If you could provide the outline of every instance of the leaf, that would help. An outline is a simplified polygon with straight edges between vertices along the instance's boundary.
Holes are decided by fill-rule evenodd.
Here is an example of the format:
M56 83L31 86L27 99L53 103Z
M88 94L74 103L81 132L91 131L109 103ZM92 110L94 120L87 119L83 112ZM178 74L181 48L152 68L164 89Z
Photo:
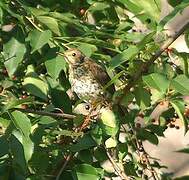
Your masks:
M1 136L0 139L0 148L1 146L0 151L0 158L4 156L9 153L9 146L8 141L6 136Z
M38 123L41 124L45 125L52 124L57 122L54 118L47 116L42 116L39 121Z
M186 148L176 151L177 152L189 154L189 148Z
M48 30L41 32L37 30L34 30L30 32L27 39L29 41L32 48L31 54L32 53L41 48L46 44L47 44L50 39L52 36L52 34L50 30Z
M107 8L109 8L109 4L106 2L97 2L93 3L89 8L88 11L94 12L97 11L102 11L106 9Z
M156 73L152 73L152 74L145 76L143 76L143 80L147 85L148 86L151 88L153 88L159 91L160 92L166 93L166 92L168 88L170 83L169 81L164 75Z
M3 50L5 58L6 59L8 59L5 62L5 66L7 70L10 77L14 74L17 69L18 65L22 62L24 55L26 51L26 48L24 44L19 41L19 37L12 37L5 45L4 43Z
M165 129L166 128L159 125L151 124L149 125L145 128L156 134L159 136L164 136L164 134L163 134L165 130Z
M13 133L12 133L18 140L22 145L23 147L25 159L27 161L31 158L33 151L34 148L33 143L30 138L31 128L31 123L29 118L23 113L18 111L15 111L10 114L10 117L18 131L13 131Z
M70 150L73 152L78 152L82 150L88 149L94 146L96 146L96 142L94 141L90 135L84 135L83 137L79 139L77 143L72 145Z
M100 174L99 176L97 169L92 166L88 164L81 164L77 165L74 169L77 177L77 180L89 180L87 179L94 180L99 180L100 178Z
M24 158L27 163L31 158L34 150L34 145L29 136L28 137L22 136L22 134L18 131L13 131L13 133L12 133L18 140L22 145L24 153Z
M153 144L157 145L159 141L156 135L153 133L149 131L142 128L140 128L137 132L137 137L142 140L147 140Z
M31 130L31 126L30 119L23 113L19 111L14 111L13 113L12 111L10 118L11 116L11 119L13 122L15 126L26 138L29 137Z
M151 102L151 96L150 92L147 91L147 90L140 86L139 86L137 87L136 87L134 92L136 101L136 103L141 107L139 108L144 109L150 106Z
M177 114L179 117L179 118L182 122L185 128L185 134L188 130L188 122L186 118L184 117L185 105L184 101L182 100L174 100L170 101L170 102L172 106L175 110Z
M171 12L161 20L157 28L159 31L162 30L163 30L164 26L170 21L180 12L189 5L189 1L187 0L183 0L185 1L181 1L183 2L181 3L174 8L172 12Z
M114 128L117 126L117 122L116 117L114 113L114 112L109 109L102 109L101 112L101 119L104 125Z
M84 43L80 43L79 48L78 46L79 50L80 50L88 57L90 57L93 52L97 50L97 47L95 45Z
M62 56L50 57L52 56L48 55L46 57L45 65L47 69L48 74L54 79L57 79L61 71L62 70L64 69L65 71L66 67L66 62Z
M90 163L90 165L93 161L93 155L92 155L90 150L83 150L79 152L79 157L78 158L82 161L86 163Z
M63 130L59 131L55 130L51 133L58 135L62 135L67 136L73 137L71 138L82 136L83 134L83 132L75 132L68 130Z
M50 89L50 94L52 98L52 103L56 108L60 108L64 109L64 112L67 113L71 113L72 109L72 105L70 100L66 92L63 91L58 89Z
M129 48L125 50L121 53L113 57L110 63L110 68L113 69L115 68L124 62L129 60L129 61L133 60L135 56L139 53L139 49L135 46L131 45L130 47L129 45Z
M119 143L117 147L118 155L119 159L122 160L123 160L128 153L128 148L127 143Z
M189 78L188 78L184 75L178 75L177 77L173 79L171 83L171 87L177 92L181 93L183 95L188 95L189 93L189 85L188 87L189 82Z
M149 17L157 21L159 20L160 14L160 1L158 0L153 1L149 0L144 0L142 3L138 3L138 1L130 0L119 0L124 6L125 4L125 7L129 9L129 11L133 12L135 14L145 14L147 18L148 17ZM137 18L141 19L141 15Z
M40 79L38 78L30 77L26 77L23 82L22 84L23 86L26 90L27 91L33 95L34 95L43 99L45 100L49 99L47 97L48 91L48 87L46 83Z
M59 36L61 35L59 28L59 27L58 23L56 19L48 16L37 16L36 18L43 24L47 26L50 30Z
M189 178L189 176L185 175L187 176L183 176L175 178L174 180L188 180Z
M117 146L117 140L116 142L115 138L111 137L109 138L105 141L105 144L106 148L113 148Z
M34 100L34 98L30 97L29 97L22 99L18 99L14 98L8 99L8 101L4 108L3 107L3 112L7 111L9 109L17 107L19 105L23 104L32 103Z

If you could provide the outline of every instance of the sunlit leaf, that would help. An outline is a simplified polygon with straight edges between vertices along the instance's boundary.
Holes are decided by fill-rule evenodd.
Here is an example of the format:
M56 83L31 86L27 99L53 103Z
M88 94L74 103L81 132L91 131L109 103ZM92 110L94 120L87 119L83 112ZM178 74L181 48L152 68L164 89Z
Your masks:
M32 53L44 46L44 45L48 43L49 39L53 36L52 35L51 31L48 30L41 32L37 30L35 30L31 32L30 33L27 39L29 41L32 48L31 54Z
M5 44L4 45L3 50L5 54L3 55L5 55L5 59L8 59L5 62L5 66L9 74L9 76L12 76L15 72L16 71L19 64L20 63L22 62L24 55L26 51L26 49L25 44L19 41L20 40L15 37L13 37Z

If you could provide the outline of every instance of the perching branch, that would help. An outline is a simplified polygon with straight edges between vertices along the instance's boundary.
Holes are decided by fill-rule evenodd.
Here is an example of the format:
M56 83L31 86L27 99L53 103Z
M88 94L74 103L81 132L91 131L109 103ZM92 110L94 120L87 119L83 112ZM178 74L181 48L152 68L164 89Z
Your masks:
M56 117L61 117L67 119L73 119L77 116L70 114L61 113L57 113L42 111L37 111L30 109L24 109L18 108L14 108L14 110L16 110L26 113L30 113L34 114L47 116Z
M163 52L176 40L181 34L189 28L189 22L185 24L179 31L175 32L175 34L167 40L153 56L146 62L141 65L140 69L137 69L137 70L128 83L124 88L123 90L124 94L124 95L119 97L117 103L119 104L122 100L126 93L127 94L129 92L132 87L134 87L134 86L140 78L144 72L147 72L152 64L153 64L156 59L160 57Z

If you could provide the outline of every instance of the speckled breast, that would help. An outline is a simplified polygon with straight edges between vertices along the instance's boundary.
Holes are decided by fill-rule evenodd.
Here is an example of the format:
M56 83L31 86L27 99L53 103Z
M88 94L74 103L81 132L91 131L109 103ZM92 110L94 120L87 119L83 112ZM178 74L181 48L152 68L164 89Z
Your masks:
M79 66L73 66L69 68L69 80L71 84L72 91L73 91L77 94L79 98L87 100L94 98L96 98L101 95L102 88L96 80L91 73L89 69L87 69L81 65L77 65Z

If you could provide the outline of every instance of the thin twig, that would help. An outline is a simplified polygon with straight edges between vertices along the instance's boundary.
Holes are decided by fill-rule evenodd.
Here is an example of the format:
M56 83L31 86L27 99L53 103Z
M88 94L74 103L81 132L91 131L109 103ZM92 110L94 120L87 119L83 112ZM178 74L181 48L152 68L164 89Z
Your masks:
M56 113L43 111L39 111L35 110L37 111L30 109L23 109L19 108L15 108L12 110L16 110L26 113L30 113L34 114L47 116L56 117L60 117L68 119L73 119L77 116L71 114L61 113Z
M42 32L44 31L36 25L30 17L25 16L26 19L39 31Z
M59 180L62 173L65 168L70 160L73 156L73 154L69 154L66 158L64 163L58 173L56 177L56 180Z
M117 103L119 104L125 96L130 90L137 82L145 71L146 73L150 67L154 62L157 58L159 58L164 51L178 38L181 34L189 28L189 22L188 22L178 31L164 43L156 53L146 62L141 65L140 69L137 69L137 70L128 83L123 89L124 95L117 99Z
M110 161L114 169L118 174L121 179L125 180L129 180L128 176L124 173L124 172L116 163L106 148L104 149L106 149L106 153L108 157L108 158Z

